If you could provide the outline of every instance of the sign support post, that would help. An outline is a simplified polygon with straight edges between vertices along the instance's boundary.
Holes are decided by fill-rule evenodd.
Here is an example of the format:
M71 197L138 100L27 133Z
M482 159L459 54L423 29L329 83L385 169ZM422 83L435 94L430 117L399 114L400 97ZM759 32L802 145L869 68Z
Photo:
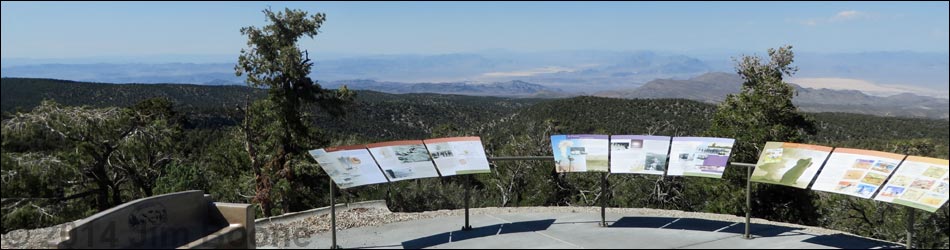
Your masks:
M913 229L916 215L916 210L913 208L909 207L905 207L907 213L906 244L906 249L913 249L913 237L914 233Z
M914 230L913 232L914 223L916 219L916 209L909 207L904 207L907 214L906 235L906 242L905 249L913 249L913 238ZM909 155L909 152L904 151L904 155ZM906 156L905 157L901 164L908 159Z
M330 201L331 211L331 228L332 234L331 232L332 242L330 248L333 249L342 249L338 244L337 246L336 213L336 208L334 190L334 184L332 180L329 182L330 190L330 194L329 192L331 203Z
M729 163L733 166L745 167L746 169L747 184L746 187L746 203L745 208L746 212L745 225L745 232L743 236L744 239L749 240L754 239L751 233L751 215L752 207L751 196L752 198L751 192L752 184L751 180L752 174L752 170L755 166L755 164L743 163Z
M470 224L470 212L469 214L470 202L471 182L472 178L471 175L468 175L465 184L464 200L465 212L465 225L463 226L461 230L464 231L471 231L472 229L471 225Z
M609 173L605 172L602 175L602 181L601 204L601 224L600 222L601 227L606 227L608 226L606 222L606 209L608 196L607 188L608 190L608 174Z

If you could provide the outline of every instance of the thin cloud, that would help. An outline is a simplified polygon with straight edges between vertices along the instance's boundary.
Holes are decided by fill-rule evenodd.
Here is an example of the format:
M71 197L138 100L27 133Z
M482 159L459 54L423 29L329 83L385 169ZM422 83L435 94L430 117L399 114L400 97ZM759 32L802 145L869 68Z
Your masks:
M865 13L854 10L846 10L848 11L843 11L839 12L834 16L829 20L846 20L858 18L865 15Z
M868 18L875 16L871 13L854 10L846 10L838 12L832 16L828 17L816 18L811 18L799 21L799 23L803 25L810 26L816 26L822 24L856 20Z
M801 22L800 23L807 26L814 26L818 25L818 20L814 19L809 19Z

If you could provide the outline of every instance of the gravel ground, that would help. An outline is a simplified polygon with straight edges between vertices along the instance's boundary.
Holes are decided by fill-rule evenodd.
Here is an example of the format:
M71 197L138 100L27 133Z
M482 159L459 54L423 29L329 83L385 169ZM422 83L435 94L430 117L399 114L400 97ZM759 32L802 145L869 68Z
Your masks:
M45 249L50 248L49 242L54 241L59 241L65 233L68 224L62 224L56 226L30 230L16 230L0 236L0 249Z
M337 226L339 230L362 227L370 227L399 222L440 217L463 216L465 210L445 210L415 213L394 213L385 209L355 207L337 210ZM319 216L309 217L288 223L277 223L256 227L256 238L258 246L275 246L281 244L288 244L292 239L307 237L330 231L330 221L329 214ZM47 248L49 241L60 239L65 224L52 227L32 230L17 230L1 236L1 249ZM625 215L705 219L732 222L744 222L745 218L729 215L637 208L608 208L608 213ZM600 207L521 207L517 208L477 208L469 210L472 215L493 214L528 213L600 213ZM824 235L843 232L833 230L783 223L773 222L753 218L752 223L802 228L805 233Z

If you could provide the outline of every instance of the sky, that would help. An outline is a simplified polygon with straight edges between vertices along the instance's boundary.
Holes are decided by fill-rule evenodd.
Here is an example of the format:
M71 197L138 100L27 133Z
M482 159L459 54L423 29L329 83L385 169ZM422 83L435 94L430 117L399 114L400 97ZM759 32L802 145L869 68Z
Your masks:
M760 51L785 44L793 44L797 51L824 53L843 53L883 51L947 52L950 45L950 17L947 2L829 2L763 3L751 2L420 2L2 2L1 58L72 58L171 55L235 55L246 46L246 39L238 31L245 26L261 26L265 24L263 9L281 10L287 7L328 15L320 34L313 39L303 39L301 46L316 54L436 54L498 50L529 52L567 50L650 50L683 53L718 53Z

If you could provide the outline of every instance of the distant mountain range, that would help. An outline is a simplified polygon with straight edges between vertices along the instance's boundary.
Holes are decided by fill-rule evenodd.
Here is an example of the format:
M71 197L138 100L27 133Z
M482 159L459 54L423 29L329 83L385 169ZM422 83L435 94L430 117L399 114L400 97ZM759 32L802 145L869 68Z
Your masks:
M950 100L923 96L907 93L883 97L869 95L859 91L851 90L840 90L805 88L792 83L798 92L793 101L804 111L813 112L842 112L879 115L884 116L919 117L940 118L945 119L950 117ZM625 90L598 92L594 96L630 99L682 98L710 103L717 103L723 101L727 95L740 92L743 80L737 74L717 73L704 74L685 80L659 79L651 81L640 87Z
M3 93L4 103L14 106L30 106L15 104L22 99L30 100L57 97L71 100L75 97L91 98L91 102L113 102L122 95L141 92L148 96L171 96L188 101L182 103L209 103L213 106L220 105L214 103L240 103L251 89L240 86L225 86L216 90L232 93L225 98L205 90L197 91L208 87L193 85L171 84L93 84L69 81L22 78L3 78ZM950 100L907 94L902 94L884 97L868 95L857 91L803 88L795 85L797 92L794 101L804 112L838 112L897 117L915 117L941 119L950 119ZM521 81L512 81L487 84L460 83L417 83L379 82L371 80L350 80L324 83L324 87L335 88L344 85L351 89L376 91L393 94L425 93L470 96L490 96L516 98L561 98L578 96L558 89ZM710 103L722 102L729 94L739 93L743 81L737 75L726 73L707 73L685 80L658 79L649 82L640 87L619 91L598 92L593 96L627 99L686 99ZM261 90L252 95L261 95Z
M711 55L693 56L674 53L649 51L600 51L594 50L535 52L515 52L501 50L431 55L398 54L394 55L357 55L346 57L315 56L312 78L324 82L364 79L383 82L424 83L462 82L482 84L516 81L522 81L558 89L571 94L589 94L606 91L632 89L655 79L686 80L703 73L732 71L733 63L729 58L741 56L739 52ZM885 96L906 92L949 99L950 65L947 53L887 52L867 53L801 53L796 55L795 65L801 68L795 77L802 80L802 86L815 87L827 86L841 89L857 89L873 95ZM157 57L139 58L140 63L129 63L133 58L119 60L91 59L87 62L78 59L62 60L23 60L3 59L1 77L47 78L109 83L178 83L212 85L242 85L245 79L234 75L234 62L226 59L236 56L200 57L196 63L168 63L173 57ZM832 81L826 79L855 80L885 87L890 92ZM222 63L208 63L218 59ZM184 61L191 57L180 56Z
M658 78L682 78L711 71L717 69L701 60L683 55L646 51L624 52L590 51L565 51L561 52L517 53L488 52L484 53L460 53L436 55L385 55L327 59L315 58L312 78L325 82L358 79L403 82L459 82L490 83L520 80L577 93L614 89L634 86L638 83ZM30 64L21 60L13 63L9 62L3 66L1 77L46 78L108 83L182 83L207 85L238 84L243 83L243 78L234 75L234 63L119 63L63 64L38 63Z
M389 93L429 93L480 96L558 98L585 95L620 98L680 98L712 103L719 103L729 94L738 93L742 82L736 74L719 72L731 71L732 66L727 55L710 55L695 57L672 53L645 51L571 51L537 52L484 51L476 53L462 53L435 55L391 55L315 58L312 77L327 87L335 88L344 84L353 89L379 91ZM804 110L848 112L882 115L947 118L950 66L947 53L887 52L869 53L833 54L802 53L796 56L795 65L801 69L790 81L798 84L799 94L794 101ZM0 77L45 78L107 83L180 83L206 85L244 85L244 79L234 74L234 63L93 63L51 64L42 60L4 60ZM166 61L174 58L152 58L154 62Z
M742 80L736 74L720 73L707 73L686 80L664 79L658 79L650 81L639 87L635 88L600 92L592 94L595 96L630 99L649 99L672 98L680 98L701 101L711 103L717 103L723 101L728 94L737 93L741 90Z
M219 63L202 64L194 63L131 64L117 64L97 63L95 64L39 64L4 67L2 71L2 77L9 77L47 78L89 82L112 83L178 83L208 85L243 85L243 78L235 77L234 68L235 64Z

